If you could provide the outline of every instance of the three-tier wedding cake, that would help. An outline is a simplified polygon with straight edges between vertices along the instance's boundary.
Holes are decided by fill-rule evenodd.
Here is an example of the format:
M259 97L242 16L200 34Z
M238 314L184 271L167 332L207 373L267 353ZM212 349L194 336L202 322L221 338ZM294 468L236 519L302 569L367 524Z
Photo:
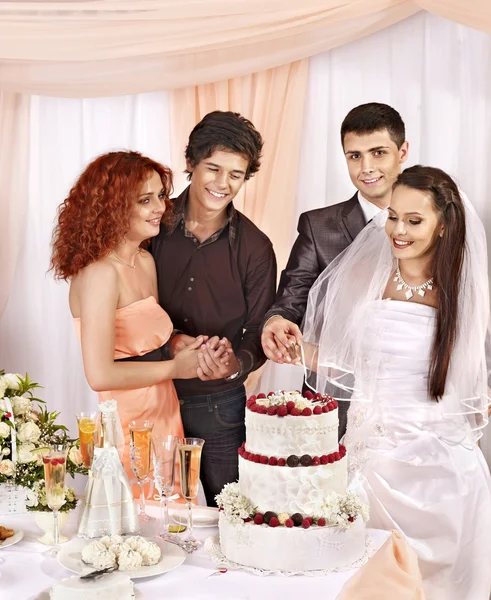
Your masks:
M239 450L239 482L226 485L216 499L220 509L219 532L221 551L229 561L245 566L270 571L300 572L316 570L339 570L349 568L365 554L365 522L368 518L367 508L355 494L347 491L347 464L346 449L338 441L338 413L336 401L331 398L308 392L303 396L298 392L273 392L250 397L246 404L246 441Z

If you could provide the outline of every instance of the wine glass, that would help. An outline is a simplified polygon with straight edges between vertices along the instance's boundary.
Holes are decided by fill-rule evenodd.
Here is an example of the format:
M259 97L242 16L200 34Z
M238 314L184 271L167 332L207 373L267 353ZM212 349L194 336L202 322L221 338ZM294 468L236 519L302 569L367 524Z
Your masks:
M47 506L53 511L54 530L53 533L54 543L54 547L45 553L50 556L56 557L59 550L59 525L58 521L59 511L61 507L65 502L65 487L66 465L68 447L63 444L58 444L50 447L48 453L43 458Z
M180 481L182 494L188 503L188 525L187 523L188 534L185 540L183 540L182 546L186 552L190 553L197 549L201 543L193 537L192 506L192 502L198 494L201 456L203 447L205 440L198 438L182 438L179 442L180 472Z
M160 436L152 438L154 480L155 486L159 494L160 506L160 530L158 537L169 540L174 538L169 532L169 525L168 498L172 493L174 489L175 479L175 467L178 438L170 435L160 437Z
M143 522L148 522L155 519L146 513L146 508L144 487L148 480L151 463L151 440L153 423L147 420L136 420L129 423L130 443L130 454L131 468L137 479L140 487L139 519Z
M95 412L80 412L76 414L78 425L80 450L84 466L89 469L92 464L94 454L95 440L95 434L97 425L96 420L97 413Z

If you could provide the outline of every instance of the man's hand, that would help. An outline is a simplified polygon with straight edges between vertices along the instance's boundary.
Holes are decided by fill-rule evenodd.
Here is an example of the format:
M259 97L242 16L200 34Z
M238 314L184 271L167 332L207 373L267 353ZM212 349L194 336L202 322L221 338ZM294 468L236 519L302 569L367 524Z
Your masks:
M261 338L262 347L267 358L279 364L290 363L296 363L297 359L292 359L291 352L292 345L299 346L302 342L302 335L298 326L292 322L279 316L276 316L269 319L264 326Z
M169 343L169 355L172 360L176 355L187 347L195 342L197 338L184 334L177 334L173 336ZM201 336L205 342L208 340L208 336Z
M229 341L225 338L220 339L215 336L202 345L198 354L198 376L201 380L206 381L222 379L231 375L240 370L240 364L233 350Z

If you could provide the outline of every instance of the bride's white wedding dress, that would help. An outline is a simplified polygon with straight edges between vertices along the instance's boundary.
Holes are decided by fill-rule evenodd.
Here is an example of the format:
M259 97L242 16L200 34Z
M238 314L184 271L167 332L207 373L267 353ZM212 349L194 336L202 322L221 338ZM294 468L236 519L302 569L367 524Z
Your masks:
M362 485L368 497L370 508L370 527L385 529L397 528L402 531L417 554L425 585L426 600L489 600L491 587L491 505L490 476L481 451L472 440L467 422L463 416L442 416L442 404L429 398L427 389L429 363L437 312L431 307L413 302L387 300L372 301L367 307L368 337L363 352L363 361L369 369L372 358L377 361L377 377L370 402L364 402L359 392L354 393L348 416L348 428L345 438L350 464L350 477Z

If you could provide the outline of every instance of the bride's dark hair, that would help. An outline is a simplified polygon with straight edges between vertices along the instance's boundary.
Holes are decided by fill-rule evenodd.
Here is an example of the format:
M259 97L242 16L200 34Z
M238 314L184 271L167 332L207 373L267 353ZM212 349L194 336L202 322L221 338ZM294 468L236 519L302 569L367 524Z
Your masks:
M432 197L436 211L444 228L442 237L437 236L435 242L435 252L432 264L433 277L438 293L438 312L436 330L432 348L428 379L429 395L437 401L443 396L452 353L457 335L459 312L459 297L462 269L466 244L465 240L466 234L465 209L457 186L449 175L437 168L417 165L404 170L397 179L393 187L402 186L428 192Z

